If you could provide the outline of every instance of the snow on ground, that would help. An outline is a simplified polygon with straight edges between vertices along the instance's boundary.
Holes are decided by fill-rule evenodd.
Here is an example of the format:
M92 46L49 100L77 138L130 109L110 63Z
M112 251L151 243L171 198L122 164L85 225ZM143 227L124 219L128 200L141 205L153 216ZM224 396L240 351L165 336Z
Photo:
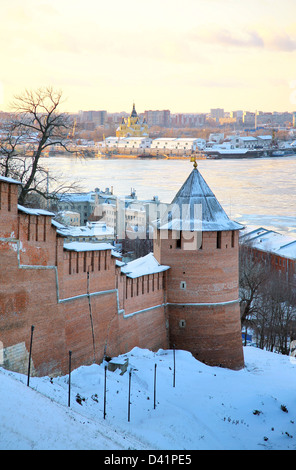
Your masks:
M251 347L244 347L245 369L238 371L206 366L194 359L190 353L178 350L175 355L176 361L175 387L173 387L173 350L160 350L156 353L136 348L120 358L129 358L129 369L122 376L119 371L107 371L106 394L106 416L104 420L104 364L81 367L71 372L71 406L68 408L68 376L55 378L31 378L28 388L26 376L0 369L0 450L16 449L53 450L57 449L144 450L261 450L266 449L281 450L296 450L296 362L293 358L264 351ZM131 374L130 421L128 415L129 370ZM154 410L154 381L155 363L156 367L156 407Z

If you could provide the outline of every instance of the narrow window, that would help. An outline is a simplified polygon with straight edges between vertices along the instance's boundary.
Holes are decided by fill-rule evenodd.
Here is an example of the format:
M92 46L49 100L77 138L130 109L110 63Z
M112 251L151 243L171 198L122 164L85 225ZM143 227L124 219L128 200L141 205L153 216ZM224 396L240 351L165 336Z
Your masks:
M83 271L86 272L87 258L87 252L84 252L84 264Z
M222 232L217 232L217 249L221 249L221 238Z
M39 225L39 218L40 217L36 216L36 223L35 227L36 229L35 236L35 240L38 241Z
M46 218L44 215L44 234L43 241L46 242Z
M176 248L181 248L181 242L182 236L182 232L180 232L179 237L180 238L177 238L176 244Z
M233 229L232 234L231 244L232 248L235 247L235 232Z
M181 328L185 328L186 324L186 321L184 320L180 320L179 323L179 327Z
M29 214L28 219L28 241L30 241L31 227L31 217Z
M8 188L8 210L10 213L11 209L11 186L9 183Z
M203 248L203 232L201 232L200 236L200 240L199 239L198 233L197 236L198 238L197 239L198 243L200 241L200 243L199 250L202 250Z

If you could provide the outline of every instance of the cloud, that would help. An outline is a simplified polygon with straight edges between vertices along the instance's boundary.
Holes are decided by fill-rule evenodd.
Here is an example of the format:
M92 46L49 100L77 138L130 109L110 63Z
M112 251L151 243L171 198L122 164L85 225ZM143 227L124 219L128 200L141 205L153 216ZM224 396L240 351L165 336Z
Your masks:
M270 38L267 42L267 47L268 47L274 50L285 52L292 52L296 50L296 37L295 39L290 36L286 33L283 34L274 36Z
M195 41L207 43L213 45L225 46L234 47L242 47L246 48L253 47L264 47L264 42L261 36L255 31L249 31L242 33L234 33L226 29L222 28L214 30L207 30L201 31L197 33L193 33L190 35L191 39Z
M263 39L259 35L258 33L254 32L248 32L244 34L240 35L235 35L227 30L223 29L218 31L212 36L212 40L216 43L218 43L224 46L245 47L263 47L264 45Z
M259 32L255 30L252 30L240 32L234 32L224 28L212 30L204 30L197 33L191 33L190 38L192 41L220 47L239 48L251 49L253 48L271 50L271 51L292 52L296 50L296 35L285 33L287 32Z

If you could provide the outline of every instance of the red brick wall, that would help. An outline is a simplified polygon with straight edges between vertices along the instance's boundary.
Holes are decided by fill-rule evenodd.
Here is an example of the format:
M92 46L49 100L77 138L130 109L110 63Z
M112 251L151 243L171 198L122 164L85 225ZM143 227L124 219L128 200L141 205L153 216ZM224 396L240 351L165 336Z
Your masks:
M221 232L221 248L217 248L217 232L203 232L202 237L202 243L201 248L187 249L190 233L182 234L181 243L177 241L177 233L169 232L162 240L159 230L155 245L154 254L160 263L171 267L167 274L167 293L170 347L174 344L176 348L189 350L198 359L212 365L221 365L235 369L239 369L244 366L238 298L238 232Z
M114 356L126 352L136 346L154 350L167 347L167 334L164 317L163 296L163 274L143 279L145 287L143 293L135 290L131 293L131 280L127 280L115 266L115 259L111 255L111 250L91 252L79 252L64 250L64 240L57 236L49 216L28 215L16 210L17 195L16 186L1 183L0 230L1 230L0 251L0 341L4 348L4 367L26 373L31 331L31 325L34 325L32 360L32 373L36 375L51 375L68 373L68 353L71 349L73 367L102 361L104 354ZM137 281L133 281L133 290L142 283L142 277ZM10 210L8 210L8 189L10 185ZM133 314L140 309L141 313Z
M170 328L170 348L174 345L178 348L188 350L199 360L209 365L216 366L221 366L233 369L239 369L243 367L244 361L242 345L241 330L239 311L239 304L232 304L205 306L184 306L168 305L168 313Z
M73 350L73 367L92 363L94 356L92 330L90 313L92 315L95 343L95 360L100 363L105 353L111 357L126 352L136 346L154 350L167 347L167 340L164 317L164 306L129 316L134 308L159 305L163 298L163 291L155 292L155 296L145 296L145 301L140 304L136 302L126 303L127 312L118 312L117 295L115 288L115 259L110 260L110 269L104 272L90 273L90 292L95 294L90 296L91 311L87 294L87 273L64 275L64 279L58 279L59 291L61 301L57 302L56 277L56 269L46 269L18 268L17 253L8 243L0 242L0 264L6 268L0 270L0 340L5 348L25 342L26 350L29 351L30 331L31 325L35 325L33 345L33 369L37 375L67 373L68 350ZM110 290L111 292L100 295L96 292Z

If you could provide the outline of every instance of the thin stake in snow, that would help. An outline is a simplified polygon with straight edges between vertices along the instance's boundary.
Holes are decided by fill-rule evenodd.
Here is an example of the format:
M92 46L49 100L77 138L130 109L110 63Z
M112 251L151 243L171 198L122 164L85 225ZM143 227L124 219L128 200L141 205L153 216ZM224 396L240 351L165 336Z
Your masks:
M69 351L69 382L68 399L68 407L70 407L70 402L71 386L71 363L72 351Z
M157 364L155 364L154 375L154 410L156 407L156 374Z
M175 345L173 345L173 355L174 361L173 376L173 387L175 387Z
M105 365L104 382L104 420L106 417L106 386L107 370L107 365Z
M128 422L130 422L130 409L131 401L130 403L131 387L131 375L132 373L130 369L129 374L129 383L128 400Z
M28 369L27 386L29 387L30 376L31 364L32 347L33 339L34 325L32 325L31 328L31 332L30 347L29 358Z

